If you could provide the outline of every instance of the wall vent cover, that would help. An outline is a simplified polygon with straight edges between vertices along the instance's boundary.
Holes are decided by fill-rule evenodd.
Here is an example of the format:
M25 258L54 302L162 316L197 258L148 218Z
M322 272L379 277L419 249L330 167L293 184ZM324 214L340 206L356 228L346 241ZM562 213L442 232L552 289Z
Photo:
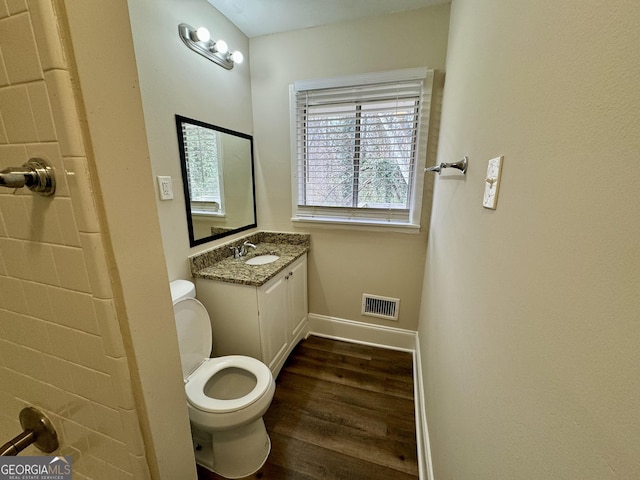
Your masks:
M398 321L399 305L400 299L379 296L364 293L362 297L362 315Z

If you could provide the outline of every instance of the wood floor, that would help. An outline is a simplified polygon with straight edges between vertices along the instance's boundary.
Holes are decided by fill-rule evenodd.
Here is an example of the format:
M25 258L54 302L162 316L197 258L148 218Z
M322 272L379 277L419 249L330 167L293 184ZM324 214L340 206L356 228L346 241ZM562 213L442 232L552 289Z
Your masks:
M358 480L394 480L417 479L418 475L411 354L407 353L342 342L312 336L298 345L288 359L276 381L276 390L272 404L263 418L272 442L272 450L266 464L248 479L291 480L339 479ZM198 466L199 480L219 480L223 478Z

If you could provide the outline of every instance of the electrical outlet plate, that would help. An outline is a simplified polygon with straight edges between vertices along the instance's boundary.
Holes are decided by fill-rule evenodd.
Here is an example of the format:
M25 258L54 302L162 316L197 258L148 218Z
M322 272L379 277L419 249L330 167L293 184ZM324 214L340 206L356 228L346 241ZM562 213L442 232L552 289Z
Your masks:
M496 209L502 170L503 156L501 156L490 160L489 159L487 173L485 181L485 186L483 202L483 207L490 209Z
M157 176L158 185L159 189L159 195L161 200L169 200L173 199L172 181L170 176Z

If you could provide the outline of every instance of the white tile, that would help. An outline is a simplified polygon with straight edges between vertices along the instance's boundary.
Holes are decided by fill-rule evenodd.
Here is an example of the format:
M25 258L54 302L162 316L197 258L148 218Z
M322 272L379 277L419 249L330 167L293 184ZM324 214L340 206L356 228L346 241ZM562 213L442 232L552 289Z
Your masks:
M0 41L7 71L10 80L13 84L32 81L42 79L43 76L34 34L32 29L29 15L25 13L3 19L0 23Z
M129 459L129 455L125 444L107 436L97 432L89 432L88 437L91 453L98 458L112 465L116 466L120 469L126 471L130 471Z
M77 247L81 246L73 209L72 203L70 198L56 197L54 205L58 222L63 239L65 245Z
M58 29L58 24L51 0L42 1L31 2L30 7L32 21L41 62L42 66L45 71L55 69L66 69L67 67Z
M2 250L0 248L0 276L7 276L7 272L3 258ZM0 224L2 223L1 218L2 218L0 213ZM1 236L0 234L0 238L4 238Z
M30 102L27 87L23 85L9 86L0 88L0 109L8 141L12 143L25 143L38 141L38 135L34 119L32 115Z
M12 412L18 412L22 409L23 405L21 401L15 398L15 397L11 392L7 392L0 390L0 406L5 413ZM0 378L3 378L2 375L4 372L0 370ZM0 427L0 431L4 431L1 429Z
M27 151L24 145L0 145L0 167L3 169L7 167L18 167L24 164L29 159ZM11 190L3 190L2 193L7 194Z
M27 7L26 0L6 0L6 3L8 8L11 15L15 15L19 13L27 11Z
M93 402L92 406L97 425L96 429L99 432L121 442L127 443L127 437L124 429L119 411L115 409Z
M0 277L0 303L4 309L14 312L28 314L28 306L20 280L9 277Z
M74 386L73 393L88 399L105 405L113 408L117 407L116 395L113 389L112 383L110 375L99 372L95 370L78 365L72 365L73 373L72 377Z
M48 244L32 242L24 242L24 252L26 257L26 261L28 266L30 279L42 283L55 286L60 284L60 279L58 273L58 267L55 262L53 251L56 247Z
M44 366L41 354L34 350L12 342L6 341L2 341L3 357L7 368L9 368L24 375L36 378L44 377Z
M63 418L61 423L65 442L68 445L79 451L87 451L89 448L87 437L87 428L68 418ZM76 472L74 470L74 477Z
M55 321L55 316L49 295L49 287L41 283L24 281L26 282L22 282L22 288L26 297L28 300L29 315L44 320L51 321Z
M65 288L85 292L91 291L83 250L78 248L55 245L51 247L56 270L59 280L59 285Z
M29 314L32 316L42 320L51 321L55 320L55 316L48 292L49 287L43 284L29 281L24 281L22 285L25 295L28 300L28 304ZM41 326L44 330L44 325Z
M26 400L32 405L46 413L51 412L61 414L65 412L67 408L67 399L66 392L56 386L47 383L41 379L32 379L28 378L22 380L27 384L28 391ZM48 415L52 421L51 415Z
M92 292L95 297L103 299L109 299L113 297L111 282L105 256L105 251L102 241L102 235L99 233L80 233L80 240L83 248L84 256L88 272Z
M45 328L48 336L51 350L50 351L51 354L60 358L77 364L81 362L75 346L71 329L51 323L47 323ZM69 366L70 370L73 367Z
M85 366L103 373L108 373L108 359L105 354L101 337L83 332L81 332L74 330L72 334L75 339L76 350L78 353L80 362Z
M4 266L8 275L15 278L26 279L30 279L30 274L24 249L25 242L21 240L6 238L0 238L0 250L2 254Z
M73 393L67 393L67 417L80 425L92 430L96 429L96 423L91 403L89 400Z
M73 370L68 361L53 355L43 354L44 367L49 383L53 384L66 391L71 391L73 387L72 374Z
M24 375L5 367L0 368L0 372L2 380L1 384L1 388L10 393L18 400L23 401L27 394L28 389L26 387L26 383L23 381ZM0 338L0 347L3 347L5 342ZM0 351L4 351L4 348L0 348Z
M45 79L52 109L57 135L63 157L82 157L86 156L83 138L77 113L75 100L68 72L61 70L52 70L45 73Z
M0 195L0 208L2 211L4 222L8 236L17 239L29 239L31 226L29 222L30 217L25 204L23 196L11 195Z
M63 239L54 204L57 198L53 197L44 197L31 192L27 189L21 189L21 193L25 194L23 199L28 216L29 223L29 239L35 242L43 242L48 243L63 244Z
M49 339L46 332L46 326L44 321L27 315L4 311L0 317L0 322L2 325L3 334L2 338L6 340L35 350L41 352L49 352L50 348Z
M27 86L33 116L39 140L42 142L51 142L56 141L56 133L54 125L52 113L47 90L44 81L40 81Z
M0 49L0 87L2 87L10 84L8 76L4 62L4 58ZM2 8L2 4L0 1L0 9Z
M97 213L96 202L96 195L92 184L87 162L86 158L74 158L64 158L64 164L67 182L69 188L77 224L80 231L83 232L93 233L100 232L100 227Z
M59 288L51 287L47 289L54 313L54 321L59 324L96 335L100 334L96 312L93 302L93 297L89 294Z

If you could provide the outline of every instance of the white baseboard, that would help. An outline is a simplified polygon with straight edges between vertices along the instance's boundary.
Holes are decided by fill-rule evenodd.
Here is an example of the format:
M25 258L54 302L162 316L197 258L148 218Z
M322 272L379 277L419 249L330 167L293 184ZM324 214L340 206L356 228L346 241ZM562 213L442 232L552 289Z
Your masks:
M416 347L416 332L398 328L370 324L310 313L309 316L309 332L315 335L329 338L374 346L379 346L392 349L413 352Z
M416 431L419 468L419 479L434 480L429 433L427 424L425 391L423 381L419 336L416 331L416 339L415 349L413 355L414 378L415 410L417 433Z
M420 357L419 338L417 332L398 328L370 324L310 313L308 317L309 323L308 333L311 334L332 339L410 352L413 356L414 386L416 429L419 476L420 480L434 480L426 415L422 371Z

